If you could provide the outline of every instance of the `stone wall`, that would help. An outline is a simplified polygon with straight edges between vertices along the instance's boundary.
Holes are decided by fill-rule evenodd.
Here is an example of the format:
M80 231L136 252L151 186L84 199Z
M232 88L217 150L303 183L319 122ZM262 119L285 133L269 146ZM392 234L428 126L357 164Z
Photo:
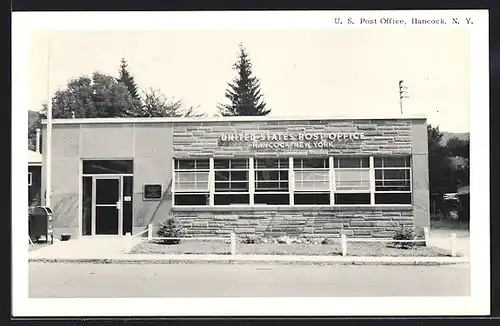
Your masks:
M403 225L413 228L413 208L393 208L383 207L371 208L349 207L325 207L308 209L289 208L249 209L240 208L231 210L225 209L195 210L185 211L174 208L173 214L186 228L188 236L227 236L234 231L238 236L249 235L258 235L267 237L294 236L302 236L314 238L329 238L340 237L341 233L358 238L390 238Z
M173 123L173 143L174 157L179 158L221 156L239 156L243 157L256 156L292 156L341 154L342 155L411 155L411 132L412 120L313 120L311 121L266 121L244 122L209 122ZM298 133L312 133L325 134L340 133L351 133L362 132L365 136L365 140L349 141L340 141L335 143L335 147L326 149L319 148L301 149L296 148L280 149L260 149L252 148L252 141L223 143L220 136L224 133L242 133L258 135L263 134Z

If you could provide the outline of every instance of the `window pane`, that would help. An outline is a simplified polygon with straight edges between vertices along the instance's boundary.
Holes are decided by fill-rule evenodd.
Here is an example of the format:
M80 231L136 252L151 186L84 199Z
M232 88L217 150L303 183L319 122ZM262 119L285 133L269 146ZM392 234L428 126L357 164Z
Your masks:
M394 180L388 181L384 180L382 181L376 181L376 191L410 191L410 183L409 181L401 180Z
M329 172L327 171L317 171L311 170L309 171L295 171L295 180L298 181L328 181L329 179Z
M344 205L349 205L366 204L370 204L370 193L347 193L343 194L335 194L335 204Z
M294 168L299 169L319 169L328 168L329 166L329 162L328 158L307 158L305 159L294 159Z
M265 159L259 158L261 159L255 159L254 161L254 165L255 169L274 169L272 168L281 169L287 169L289 166L289 160L288 158L284 159Z
M187 160L181 159L183 160L176 160L175 163L175 169L180 170L193 170L197 169L198 170L209 169L209 161L208 159L198 160Z
M255 191L264 192L284 191L288 191L288 183L286 182L274 182L264 181L262 182L256 182Z
M389 180L409 180L410 178L410 169L376 169L375 172L375 179L378 180L382 179Z
M226 159L214 159L214 169L229 169L230 167L230 160Z
M188 192L186 191L192 192L207 191L208 189L208 182L177 182L175 185L175 191L178 192Z
M375 157L374 160L374 166L377 167L410 167L410 157Z
M133 160L83 160L83 174L133 174Z
M230 177L231 181L248 181L248 171L231 171L230 173Z
M335 182L336 190L369 190L370 188L369 170L365 169L361 170L362 169L344 170L339 169L335 171Z
M230 171L215 171L215 180L218 181L229 181L230 179Z
M411 193L376 193L375 196L375 203L378 204L411 204Z
M386 167L409 167L409 158L405 157L385 157L383 160L383 166Z
M229 191L230 187L230 182L216 182L215 185L215 189L217 192L222 191Z
M92 207L92 177L83 177L82 203L82 235L91 235Z
M255 194L254 199L255 204L280 205L289 205L289 195L287 194Z
M295 184L295 190L298 191L329 191L330 184L326 181L296 181Z
M248 169L248 159L215 159L214 162L214 168L217 169Z
M354 158L348 157L344 157L346 158L336 158L335 161L335 168L369 168L369 157L358 158L352 157Z
M216 182L215 184L215 188L216 192L248 192L248 182Z
M255 174L255 179L256 181L263 180L274 180L279 181L288 180L288 171L270 170L266 170L268 171L256 171Z
M196 178L195 174L193 173L187 172L178 172L174 175L176 176L176 181L179 182L186 182L190 181L191 182L195 182Z
M215 194L214 197L214 204L217 205L222 205L241 204L249 204L249 195L247 194Z
M295 193L294 196L294 204L297 205L329 205L330 203L330 197L329 193Z
M175 194L174 197L174 205L179 206L203 206L208 205L208 194Z
M230 165L231 163L231 169L247 169L249 168L248 163L248 159L231 159Z

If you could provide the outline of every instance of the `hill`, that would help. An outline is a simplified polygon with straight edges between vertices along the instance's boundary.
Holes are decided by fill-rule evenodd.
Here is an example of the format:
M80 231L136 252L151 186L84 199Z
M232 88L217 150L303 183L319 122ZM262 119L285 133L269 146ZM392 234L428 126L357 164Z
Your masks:
M454 137L456 137L462 140L465 140L470 139L470 134L469 132L463 133L455 133L443 131L442 132L443 135L441 143L442 145L446 145L446 142L450 139Z

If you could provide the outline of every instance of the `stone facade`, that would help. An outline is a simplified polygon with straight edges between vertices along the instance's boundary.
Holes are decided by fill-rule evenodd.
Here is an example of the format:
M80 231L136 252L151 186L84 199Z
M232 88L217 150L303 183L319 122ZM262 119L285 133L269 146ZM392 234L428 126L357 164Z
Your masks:
M212 122L174 123L173 130L173 149L175 158L188 158L218 156L230 157L269 156L280 156L331 155L411 155L411 132L412 120L313 120L311 121L269 121L247 122ZM251 142L237 142L225 143L221 141L221 133L245 133L257 135L261 134L298 133L312 133L325 134L338 132L347 133L363 132L366 137L363 141L333 143L335 147L326 149L321 148L299 149L290 148L269 150L252 148Z
M266 237L278 237L286 235L293 236L301 236L313 238L332 238L339 237L342 233L352 237L361 238L385 238L392 237L395 231L403 225L410 228L414 228L412 208L393 208L387 207L373 208L347 207L325 207L327 208L305 209L288 208L270 209L234 209L230 211L226 209L213 209L209 211L201 209L186 211L175 209L173 214L182 224L186 229L188 236L226 236L234 231L238 236L249 235L258 235Z

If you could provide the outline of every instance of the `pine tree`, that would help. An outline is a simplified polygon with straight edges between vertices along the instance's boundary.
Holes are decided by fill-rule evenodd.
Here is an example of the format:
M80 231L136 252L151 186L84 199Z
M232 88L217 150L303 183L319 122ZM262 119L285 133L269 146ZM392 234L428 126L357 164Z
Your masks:
M128 65L125 59L123 58L122 57L121 61L118 81L120 81L124 83L128 90L129 90L130 94L135 101L140 101L140 97L138 92L138 88L135 82L134 78L131 74L128 69Z
M238 74L232 83L228 83L228 88L225 93L225 97L230 101L230 104L219 104L218 107L219 111L222 116L264 116L270 113L271 110L266 108L266 103L263 99L260 88L260 82L256 77L252 76L252 64L245 48L240 43L239 50L239 56L233 68Z

